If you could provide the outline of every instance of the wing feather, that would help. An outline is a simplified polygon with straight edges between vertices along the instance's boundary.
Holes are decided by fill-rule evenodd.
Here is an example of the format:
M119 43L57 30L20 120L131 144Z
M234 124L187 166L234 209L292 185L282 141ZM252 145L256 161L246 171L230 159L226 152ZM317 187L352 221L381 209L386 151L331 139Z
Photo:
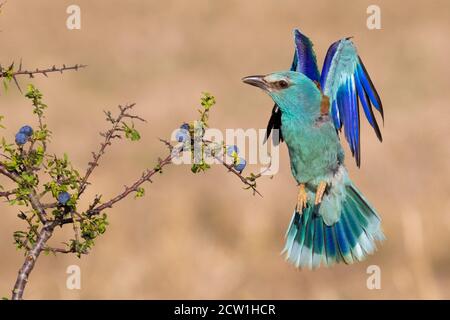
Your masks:
M337 130L341 130L343 125L346 140L348 141L350 148L358 166L360 166L361 157L360 144L360 125L359 102L361 103L365 116L370 124L373 128L379 140L382 141L381 132L373 112L372 105L378 110L383 118L383 107L379 96L361 59L358 55L355 47L350 38L345 38L333 43L328 50L321 73L320 82L323 93L330 98L330 111L333 122Z

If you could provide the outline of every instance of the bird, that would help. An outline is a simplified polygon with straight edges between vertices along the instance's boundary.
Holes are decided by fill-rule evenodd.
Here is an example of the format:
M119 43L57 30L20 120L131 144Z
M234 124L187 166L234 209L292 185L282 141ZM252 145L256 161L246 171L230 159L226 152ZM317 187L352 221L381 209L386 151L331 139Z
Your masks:
M281 71L268 74L244 77L243 82L261 89L271 97L274 103L266 134L266 140L274 128L281 131L274 143L286 142L289 153L291 172L298 185L297 203L285 236L285 245L283 251L287 261L299 268L315 269L322 265L328 267L340 263L351 264L363 260L377 250L377 244L385 239L379 214L349 177L348 171L344 163L345 158L340 136L342 129L358 168L361 163L360 130L360 103L368 121L380 141L382 141L381 131L374 113L374 108L379 113L384 123L384 114L381 100L351 38L347 37L332 43L326 54L321 73L319 73L316 57L311 40L295 28L294 33L295 51L290 70Z

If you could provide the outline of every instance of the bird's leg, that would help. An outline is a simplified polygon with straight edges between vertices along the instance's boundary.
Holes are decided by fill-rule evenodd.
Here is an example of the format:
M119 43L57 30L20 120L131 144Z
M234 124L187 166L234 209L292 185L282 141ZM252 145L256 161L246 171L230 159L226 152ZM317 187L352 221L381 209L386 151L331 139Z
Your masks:
M307 195L305 187L305 183L304 185L303 183L299 185L299 190L298 194L297 201L296 211L300 213L302 212L303 208L306 208L308 198Z
M315 200L315 205L317 205L321 203L322 199L327 187L327 183L325 181L321 181L318 186L316 191Z

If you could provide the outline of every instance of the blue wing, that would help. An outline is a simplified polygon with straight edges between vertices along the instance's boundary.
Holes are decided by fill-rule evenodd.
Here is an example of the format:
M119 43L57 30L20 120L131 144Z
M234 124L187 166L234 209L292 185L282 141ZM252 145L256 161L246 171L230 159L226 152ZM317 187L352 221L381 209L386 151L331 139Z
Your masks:
M308 77L313 81L319 82L320 76L317 65L316 57L311 40L300 32L298 29L294 29L295 50L293 62L291 66L291 71L296 71L304 74Z
M376 119L373 112L372 105L379 111L384 120L382 104L378 94L360 58L357 53L355 46L349 38L345 38L333 43L328 50L324 63L320 79L320 84L324 95L328 96L330 100L330 111L333 122L337 130L341 130L342 126L344 127L345 136L358 166L360 166L360 125L359 102L361 102L365 115L370 124L373 128L379 140L382 141L381 133Z
M306 75L313 81L319 83L320 77L317 65L316 57L311 40L300 32L298 29L294 29L294 34L295 48L293 60L290 70L300 72ZM281 131L281 111L275 103L268 123L265 141L270 135L272 129L279 129L279 137L278 141L274 141L275 145L284 140Z

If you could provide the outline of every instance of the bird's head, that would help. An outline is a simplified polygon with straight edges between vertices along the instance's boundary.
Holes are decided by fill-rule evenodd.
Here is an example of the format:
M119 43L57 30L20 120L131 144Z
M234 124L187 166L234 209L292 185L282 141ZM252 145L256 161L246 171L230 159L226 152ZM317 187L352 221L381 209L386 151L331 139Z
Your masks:
M269 94L274 101L279 107L283 113L294 114L302 113L303 115L308 114L315 115L316 112L320 112L318 106L321 100L321 93L316 84L302 73L290 71L283 71L265 75L249 76L242 79L243 82L260 88L268 94Z

